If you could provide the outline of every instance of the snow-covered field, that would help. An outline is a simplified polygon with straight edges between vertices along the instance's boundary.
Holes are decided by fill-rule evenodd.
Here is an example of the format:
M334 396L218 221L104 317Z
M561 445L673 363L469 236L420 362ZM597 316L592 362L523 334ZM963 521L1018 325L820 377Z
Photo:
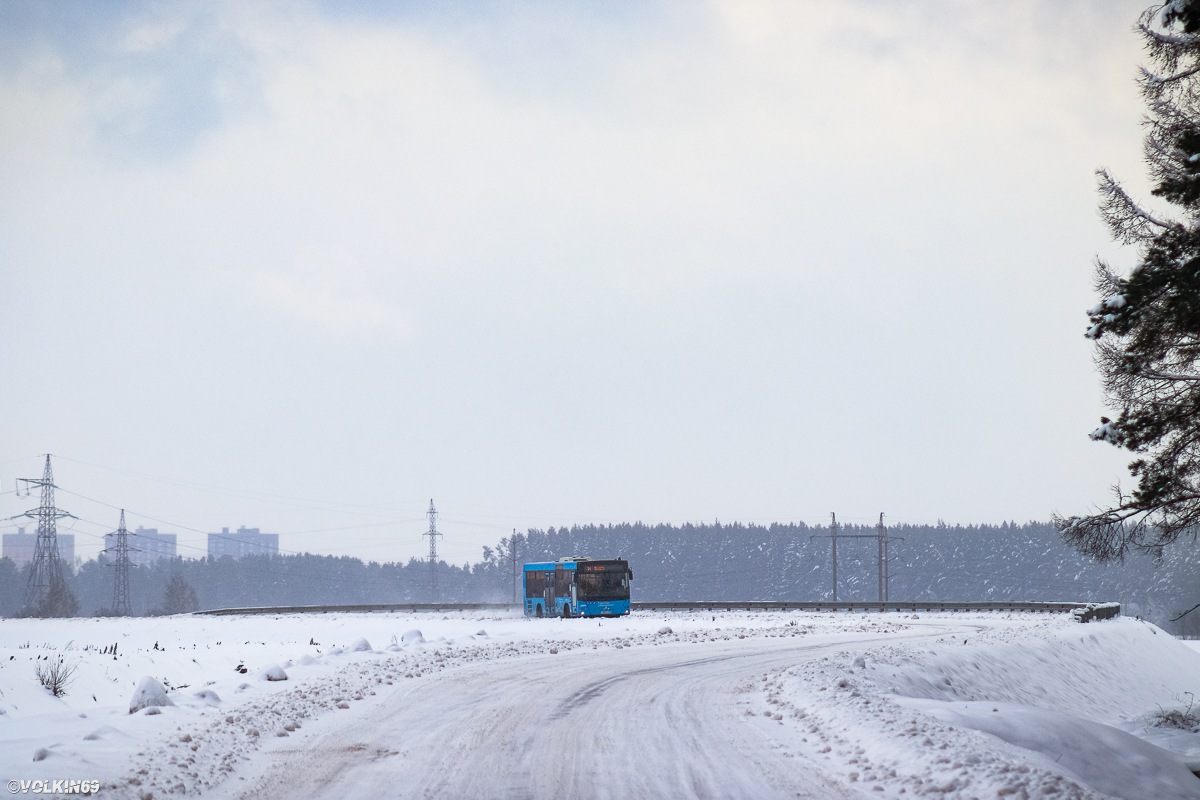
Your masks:
M1146 623L1125 619L1079 625L1066 615L986 614L641 613L614 620L530 620L505 613L399 613L76 620L0 620L0 778L19 793L35 794L39 781L100 781L100 796L144 798L184 793L218 797L428 797L469 798L829 797L1200 798L1200 739L1186 713L1200 688L1200 653ZM35 667L60 658L78 667L64 697L54 697L37 683ZM128 711L138 683L147 675L163 684L173 705ZM1154 724L1170 710L1183 711L1175 726Z

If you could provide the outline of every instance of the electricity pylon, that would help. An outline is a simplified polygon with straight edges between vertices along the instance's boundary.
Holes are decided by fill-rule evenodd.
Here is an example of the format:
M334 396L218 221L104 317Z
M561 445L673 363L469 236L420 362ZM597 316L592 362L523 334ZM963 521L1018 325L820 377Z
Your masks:
M28 581L25 602L26 609L33 610L38 609L50 593L52 588L64 580L57 540L56 524L58 519L74 516L55 507L54 490L51 457L47 455L42 479L17 479L17 489L24 482L27 496L32 485L41 488L39 508L17 515L37 519L37 535L32 565Z
M429 536L429 559L431 602L435 603L439 602L438 592L437 571L438 558L437 553L437 538L442 535L436 529L437 511L431 498L429 510L427 514L429 521L429 531L422 535Z
M129 534L126 527L124 509L121 509L119 528L116 532L116 543L114 547L105 549L105 553L111 552L115 553L115 559L108 565L116 568L112 612L114 616L131 616L131 606L129 588L129 569L131 565L129 554L133 548L129 548L128 539Z

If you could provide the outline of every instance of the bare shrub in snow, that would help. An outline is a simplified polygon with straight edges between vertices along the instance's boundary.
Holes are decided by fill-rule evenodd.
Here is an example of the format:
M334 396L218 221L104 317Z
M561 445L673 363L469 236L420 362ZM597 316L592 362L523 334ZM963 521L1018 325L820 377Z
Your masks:
M57 697L66 695L66 688L73 679L74 674L78 668L79 662L67 662L64 656L59 655L57 658L53 657L36 662L35 673L39 683Z
M1156 727L1169 727L1192 731L1200 726L1200 715L1193 710L1194 702L1194 696L1190 693L1185 693L1189 695L1189 700L1186 708L1166 709L1159 707L1158 711L1152 714L1150 718L1151 724Z

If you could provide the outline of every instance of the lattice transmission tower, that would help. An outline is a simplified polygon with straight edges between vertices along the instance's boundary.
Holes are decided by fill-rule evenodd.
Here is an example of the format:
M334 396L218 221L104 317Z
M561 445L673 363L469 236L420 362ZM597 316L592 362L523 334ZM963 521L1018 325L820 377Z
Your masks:
M17 479L18 497L21 484L25 483L25 496L29 496L31 487L40 487L40 503L38 508L17 516L37 518L37 533L33 562L28 581L24 607L33 610L40 608L52 589L64 581L57 541L57 520L66 517L75 517L67 512L56 508L55 503L51 456L47 453L43 477L39 479Z
M115 533L116 539L114 547L106 549L102 552L114 554L114 559L108 566L115 567L114 592L112 610L114 616L131 616L131 607L129 585L129 569L131 565L129 553L136 550L129 546L128 540L129 534L126 527L124 509L121 509L119 528Z
M429 529L423 536L429 536L429 560L430 580L431 602L435 603L439 602L439 597L437 577L437 565L438 561L437 550L437 538L443 535L436 530L437 512L432 498L427 516L429 520Z

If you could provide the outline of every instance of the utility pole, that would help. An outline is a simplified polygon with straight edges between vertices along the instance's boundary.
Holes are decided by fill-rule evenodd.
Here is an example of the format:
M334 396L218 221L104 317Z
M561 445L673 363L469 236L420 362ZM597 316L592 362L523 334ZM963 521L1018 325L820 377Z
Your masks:
M126 527L124 509L121 509L119 528L116 532L116 543L114 548L106 548L103 552L107 553L111 551L115 553L115 560L108 565L115 567L114 597L112 607L113 616L131 616L131 605L129 591L129 568L131 564L129 553L133 548L129 548L128 539L129 534Z
M884 515L881 511L877 529L877 568L878 590L878 598L881 603L885 601L885 581L884 552L886 532L883 522Z
M879 602L888 602L889 587L888 583L889 575L888 543L894 539L900 541L899 537L889 537L883 522L882 512L874 534L842 534L836 519L836 514L832 513L829 537L832 543L833 602L837 602L838 574L838 556L837 545L839 539L875 539L877 543L877 578ZM819 535L814 535L809 540L826 537Z
M517 605L517 572L516 568L517 560L517 530L514 528L509 544L510 548L512 576L513 605Z
M890 565L889 546L892 541L904 541L903 537L897 537L888 535L887 530L883 525L882 520L883 516L881 513L880 526L880 535L882 542L882 548L883 556L882 560L883 578L883 599L885 602L890 601Z
M838 527L835 513L831 512L831 529L832 553L832 598L833 602L837 603L837 593L838 581L837 570L838 564L837 549Z
M429 558L431 602L435 603L439 602L437 576L437 565L438 561L436 541L438 537L443 535L436 531L437 512L432 498L427 516L429 520L429 531L423 535L430 537L429 548Z
M74 516L55 507L54 490L51 457L47 455L42 479L17 479L17 488L25 482L25 496L29 495L31 486L40 488L40 504L38 509L25 512L22 516L37 519L37 533L33 562L28 581L25 602L26 610L37 610L54 588L64 581L57 541L56 523L59 518Z
M890 602L890 558L888 553L889 547L889 539L885 537L883 542L884 558L884 602Z

